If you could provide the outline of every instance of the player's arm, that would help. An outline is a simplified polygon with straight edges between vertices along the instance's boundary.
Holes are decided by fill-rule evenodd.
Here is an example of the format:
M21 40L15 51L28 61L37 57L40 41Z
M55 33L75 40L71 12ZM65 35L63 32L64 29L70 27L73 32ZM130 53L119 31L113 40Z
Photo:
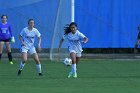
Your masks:
M36 30L35 34L38 38L38 52L42 51L41 50L41 34L40 33L36 28L35 32Z
M83 43L87 43L88 42L88 38L83 34L80 32L79 33L79 37L83 40L84 39Z
M88 42L88 38L86 37L84 37L84 41L85 39L84 43L87 43Z
M23 39L21 35L19 35L19 39L23 47L24 46L25 46Z
M61 47L64 40L65 39L61 38L58 49L58 53L59 52Z
M10 24L9 26L9 32L11 36L12 37L13 37L13 33L12 32Z
M62 37L59 44L59 47L60 49L64 40Z
M40 53L41 49L41 37L38 37L38 50Z
M12 32L11 27L10 25L9 28L9 32L11 36L11 42L13 42L14 44L15 40L15 39Z

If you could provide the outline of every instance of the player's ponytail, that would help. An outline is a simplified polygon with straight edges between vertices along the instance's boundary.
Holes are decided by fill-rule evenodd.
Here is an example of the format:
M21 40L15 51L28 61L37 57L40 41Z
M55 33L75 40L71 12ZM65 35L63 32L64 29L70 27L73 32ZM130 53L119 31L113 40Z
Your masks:
M69 24L66 24L64 28L64 32L65 30L64 35L66 35L71 32L71 30Z

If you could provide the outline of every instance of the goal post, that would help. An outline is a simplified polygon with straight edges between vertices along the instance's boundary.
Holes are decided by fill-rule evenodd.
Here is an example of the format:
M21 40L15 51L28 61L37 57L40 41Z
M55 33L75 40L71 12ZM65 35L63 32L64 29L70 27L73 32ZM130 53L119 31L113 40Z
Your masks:
M59 3L57 11L56 16L53 33L51 45L50 50L50 57L49 55L50 60L61 60L65 58L65 57L69 57L69 55L67 47L67 41L64 41L61 48L59 52L58 53L58 48L60 40L64 34L64 26L69 23L72 22L74 22L74 0L59 0Z

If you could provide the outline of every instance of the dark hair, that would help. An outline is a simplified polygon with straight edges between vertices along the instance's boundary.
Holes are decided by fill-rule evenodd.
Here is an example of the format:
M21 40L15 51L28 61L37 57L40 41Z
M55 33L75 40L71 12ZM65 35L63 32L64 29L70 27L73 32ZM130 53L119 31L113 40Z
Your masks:
M70 26L69 28L69 24L66 24L64 28L64 32L65 30L64 35L70 33L71 31Z
M29 19L28 22L29 25L30 21L34 21L34 19Z
M71 29L70 29L72 25L75 25L77 28L77 26L76 22L71 22L70 24L66 24L64 28L65 33L64 34L64 35L70 33L71 31Z
M69 26L70 28L73 24L74 25L77 27L77 26L76 22L71 22Z
M1 16L1 20L4 16L6 16L6 18L8 18L7 15L2 14L4 15Z

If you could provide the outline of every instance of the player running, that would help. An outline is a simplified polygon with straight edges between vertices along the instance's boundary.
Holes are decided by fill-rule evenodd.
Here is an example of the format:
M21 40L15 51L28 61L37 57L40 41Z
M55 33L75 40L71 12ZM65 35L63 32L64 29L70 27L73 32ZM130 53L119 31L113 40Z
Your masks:
M70 56L72 60L72 64L70 74L69 72L68 78L72 77L77 78L77 73L76 69L77 71L76 64L80 61L82 50L83 52L81 42L83 43L87 43L88 39L87 37L77 30L77 24L74 22L73 22L67 27L66 27L64 36L62 38L60 41L59 46L59 51L64 40L65 39L67 39L69 44L68 47L69 53L70 51Z

